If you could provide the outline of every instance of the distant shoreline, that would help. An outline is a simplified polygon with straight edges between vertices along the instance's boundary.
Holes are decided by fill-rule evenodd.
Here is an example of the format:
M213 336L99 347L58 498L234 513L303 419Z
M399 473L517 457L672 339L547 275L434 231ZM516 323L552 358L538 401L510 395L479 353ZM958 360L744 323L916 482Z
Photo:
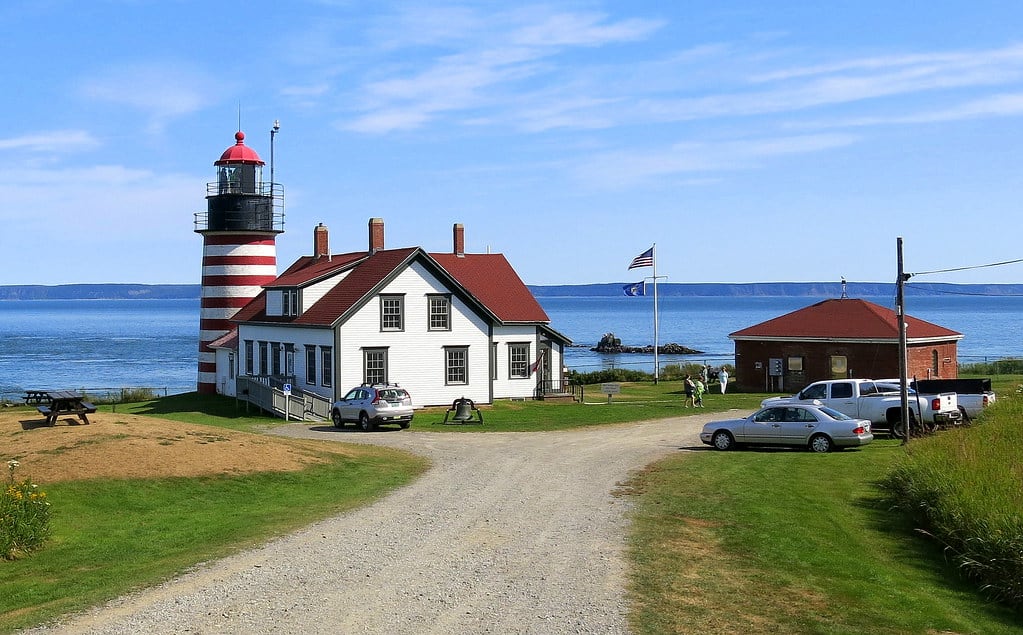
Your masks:
M101 284L24 285L0 285L0 301L34 300L199 299L201 294L201 284L161 284L107 283ZM662 283L657 286L658 295L664 297L806 297L835 298L843 296L843 285L837 282L765 282L761 283ZM994 284L908 283L905 290L907 296L965 295L1002 296L1023 296L1023 284ZM624 282L571 285L526 285L536 297L611 297L624 295L623 287L629 285ZM851 297L895 297L895 283L857 282L846 282L845 293ZM653 285L647 285L646 294L653 295Z

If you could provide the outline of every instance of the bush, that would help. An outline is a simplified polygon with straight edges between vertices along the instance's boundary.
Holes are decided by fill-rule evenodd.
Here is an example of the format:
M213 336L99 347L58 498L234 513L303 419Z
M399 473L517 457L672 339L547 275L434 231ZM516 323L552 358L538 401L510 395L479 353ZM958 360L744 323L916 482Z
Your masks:
M8 474L4 488L0 493L0 557L6 560L12 560L39 548L49 535L50 505L46 500L46 494L28 479L15 480L14 473L19 465L18 461L12 460L7 462Z
M913 517L923 532L938 541L964 577L975 581L985 593L1012 607L1023 609L1023 467L1018 460L1018 448L1023 446L1023 427L1018 423L1023 416L1023 399L1012 398L996 403L987 411L984 424L947 432L911 443L907 456L882 482L890 504Z
M603 370L583 373L571 370L567 373L567 379L574 383L589 385L613 382L640 382L653 380L653 375L642 371L630 370L618 368L604 369Z
M959 371L962 374L975 375L1000 375L1023 374L1023 359L1016 359L1009 358L996 360L992 362L982 362L966 364L960 364Z

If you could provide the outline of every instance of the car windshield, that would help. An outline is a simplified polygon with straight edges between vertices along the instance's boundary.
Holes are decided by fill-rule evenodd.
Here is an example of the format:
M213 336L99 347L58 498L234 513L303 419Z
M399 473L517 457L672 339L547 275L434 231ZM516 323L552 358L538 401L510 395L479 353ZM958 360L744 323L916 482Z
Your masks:
M837 420L851 420L852 418L843 413L828 407L820 407L819 410L831 418Z

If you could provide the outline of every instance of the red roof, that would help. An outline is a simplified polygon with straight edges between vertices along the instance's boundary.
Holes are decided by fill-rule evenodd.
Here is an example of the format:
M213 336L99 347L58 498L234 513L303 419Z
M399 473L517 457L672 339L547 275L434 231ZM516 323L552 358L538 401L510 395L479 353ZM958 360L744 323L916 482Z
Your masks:
M535 298L502 254L465 254L461 256L450 253L430 255L470 293L493 313L501 322L550 322L549 318Z
M235 133L236 144L230 147L224 151L219 160L214 163L214 165L244 164L264 165L264 163L255 151L244 144L245 134L240 130Z
M861 299L844 298L827 300L729 334L731 339L797 339L898 340L898 322L895 311ZM933 339L962 339L961 333L906 315L907 340Z
M269 316L265 315L265 290L235 315L234 321L284 322L294 324L330 326L373 294L375 290L405 266L418 258L430 269L435 269L440 277L450 276L464 292L465 299L476 303L502 323L535 322L549 323L548 316L502 254L466 254L460 257L453 254L427 254L417 247L335 255L328 258L301 257L266 288L305 286L329 277L347 272L323 297L297 317Z

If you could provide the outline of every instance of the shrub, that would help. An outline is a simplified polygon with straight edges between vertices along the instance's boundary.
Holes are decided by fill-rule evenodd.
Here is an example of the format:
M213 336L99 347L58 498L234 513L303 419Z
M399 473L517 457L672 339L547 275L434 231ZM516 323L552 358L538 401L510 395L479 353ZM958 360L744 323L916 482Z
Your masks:
M977 375L1000 375L1023 374L1023 359L1006 358L992 361L993 362L981 362L965 364L960 364L959 371L962 374Z
M3 489L0 493L0 557L6 560L12 560L39 548L49 535L50 505L46 498L46 494L28 479L16 480L14 474L19 465L18 461L12 460L7 462L8 468L8 475Z
M882 484L891 505L913 517L922 532L938 541L964 577L975 581L984 592L1010 606L1023 608L1023 467L1018 460L1018 449L1023 443L1023 430L1019 423L1023 413L1023 399L1012 398L997 402L987 411L984 424L955 430L917 441L910 445L908 454L885 479Z
M652 381L653 377L652 374L641 371L623 369L619 368L603 369L604 370L582 373L570 369L566 377L572 382L587 385L612 382L633 382Z

